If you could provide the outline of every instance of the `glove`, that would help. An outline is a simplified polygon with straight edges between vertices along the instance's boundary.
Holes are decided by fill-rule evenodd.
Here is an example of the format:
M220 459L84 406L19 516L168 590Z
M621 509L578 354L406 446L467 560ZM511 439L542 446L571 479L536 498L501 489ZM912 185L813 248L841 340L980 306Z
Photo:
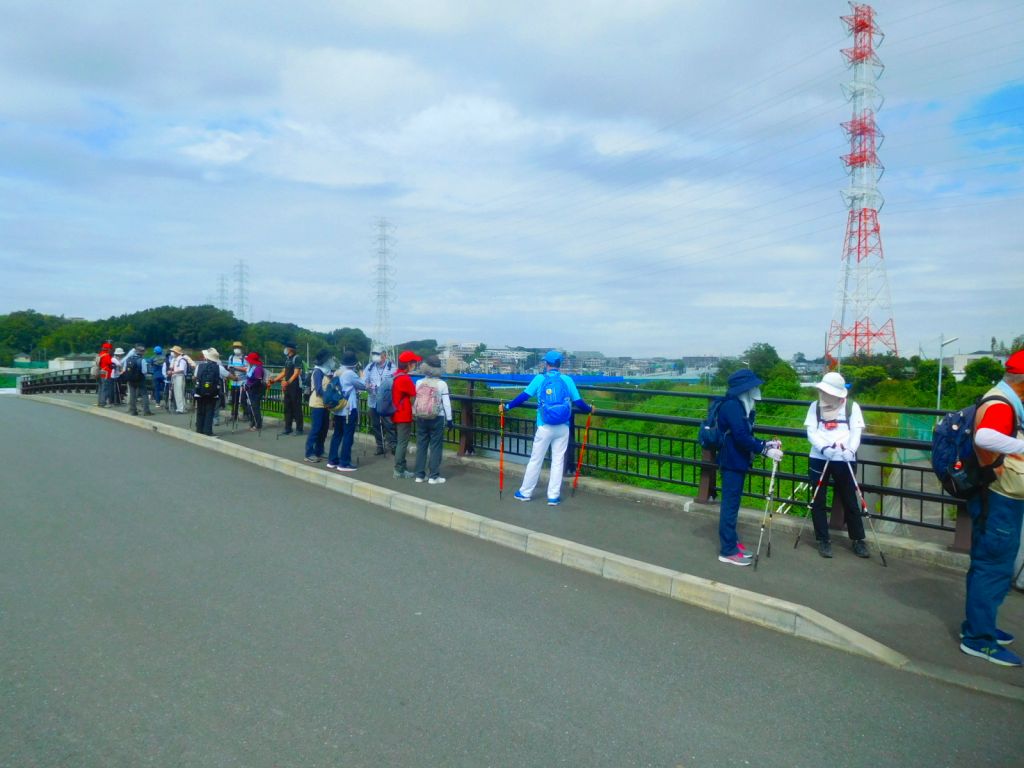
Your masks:
M778 462L781 461L784 455L782 450L773 447L765 450L765 455L774 462Z
M770 449L782 449L782 444L781 440L774 439L766 442L766 447Z
M841 460L841 450L833 446L828 446L820 450L827 461L837 461Z
M856 453L849 449L842 449L840 460L851 463L856 461Z

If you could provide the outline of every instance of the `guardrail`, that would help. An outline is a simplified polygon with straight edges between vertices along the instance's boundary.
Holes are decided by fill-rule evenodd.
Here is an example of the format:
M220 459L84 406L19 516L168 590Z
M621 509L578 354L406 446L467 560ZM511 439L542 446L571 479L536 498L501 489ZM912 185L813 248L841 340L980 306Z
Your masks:
M599 403L599 413L590 430L582 468L585 474L692 496L701 503L711 502L717 494L717 469L712 456L700 448L695 435L712 394L580 384L580 391L617 399L622 407L612 409ZM867 433L862 440L857 473L872 516L877 520L955 534L952 549L967 550L970 542L969 516L960 513L963 503L944 494L930 469L930 441ZM458 454L497 455L502 438L496 406L503 401L490 386L518 390L518 385L485 377L450 377L455 426L444 435L447 443L457 446ZM786 455L777 472L775 498L790 501L792 510L808 507L806 432L802 427L757 425L754 432L762 437L778 437L786 443ZM46 392L95 392L96 382L85 370L28 375L20 379L23 394ZM506 458L523 461L529 456L535 423L530 404L523 407L528 418L513 412L506 415L504 447ZM937 418L943 413L937 410L861 404L870 428L872 414ZM768 467L755 466L748 475L744 495L759 504L767 500ZM631 410L633 401L642 409L641 398L662 397L687 416ZM571 432L568 467L575 468L584 427L584 417L577 415ZM800 423L810 401L765 399L762 405L792 408ZM264 413L282 413L281 390L273 387L264 397ZM837 500L832 499L832 528L842 528L842 513ZM366 405L360 408L360 431L370 431ZM907 453L920 455L917 461L900 460Z

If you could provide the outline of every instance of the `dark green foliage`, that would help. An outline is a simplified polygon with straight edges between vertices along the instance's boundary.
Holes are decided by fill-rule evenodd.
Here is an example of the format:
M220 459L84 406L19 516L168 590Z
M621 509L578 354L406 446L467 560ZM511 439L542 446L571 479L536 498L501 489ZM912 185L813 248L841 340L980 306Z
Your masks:
M1001 380L1004 374L1005 368L1003 364L993 358L985 357L968 363L965 368L965 376L961 384L969 386L991 386Z

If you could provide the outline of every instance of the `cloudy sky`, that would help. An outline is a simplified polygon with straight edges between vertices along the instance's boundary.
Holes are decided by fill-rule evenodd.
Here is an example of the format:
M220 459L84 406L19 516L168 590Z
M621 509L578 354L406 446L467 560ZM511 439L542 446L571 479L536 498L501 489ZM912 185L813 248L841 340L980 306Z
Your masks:
M845 1L539 0L197 1L3 0L0 18L0 313L23 308L95 319L157 305L216 301L219 278L243 258L250 268L251 316L323 329L355 325L373 332L375 222L386 216L394 259L393 341L420 338L563 347L632 355L734 353L759 340L786 353L820 354L835 302L845 224L842 122L850 115L839 85L850 78L843 61ZM883 32L882 191L887 200L880 217L900 352L934 354L940 332L962 339L952 349L972 350L1024 332L1021 295L1024 285L1024 4L1019 0L881 0L875 5Z

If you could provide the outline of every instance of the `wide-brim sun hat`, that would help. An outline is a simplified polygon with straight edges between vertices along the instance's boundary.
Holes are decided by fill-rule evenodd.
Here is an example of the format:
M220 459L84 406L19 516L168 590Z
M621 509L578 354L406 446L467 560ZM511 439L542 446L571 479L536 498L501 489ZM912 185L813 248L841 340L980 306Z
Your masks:
M211 347L211 348L203 350L202 355L208 360L215 362L220 362L220 357L219 353L216 349Z
M727 383L728 388L726 394L728 396L737 396L752 389L762 386L764 382L751 369L740 369L729 376Z
M835 397L843 398L847 397L848 393L845 380L841 374L834 371L825 374L820 382L814 386L819 390Z
M171 347L171 351L178 355L182 355L183 354L183 350L180 346L176 345Z
M253 364L257 364L261 363L261 360L259 354L255 352L251 352L246 355L245 359L247 363Z
M242 347L243 345L241 341L232 341L232 347Z
M114 354L115 355L124 355L125 353L123 348L119 347L115 349Z

